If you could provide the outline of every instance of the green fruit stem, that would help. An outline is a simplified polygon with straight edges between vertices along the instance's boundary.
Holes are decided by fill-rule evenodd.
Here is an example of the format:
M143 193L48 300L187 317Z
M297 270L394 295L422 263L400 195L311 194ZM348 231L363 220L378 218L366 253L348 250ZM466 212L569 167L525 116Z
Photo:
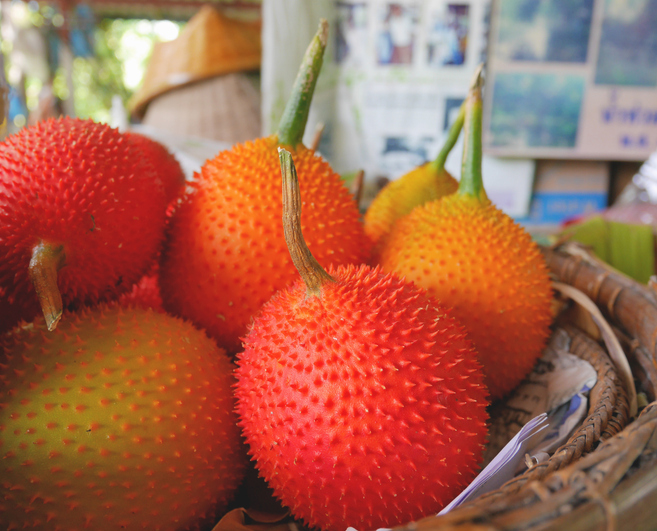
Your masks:
M441 150L435 159L430 163L434 171L437 173L444 171L446 160L458 139L462 130L465 118L465 100L460 107L458 115L456 119L450 128L448 135Z
M328 37L328 23L326 19L321 19L318 30L308 47L305 53L289 98L279 125L277 133L279 144L294 147L301 143L304 134L314 90L321 68Z
M465 196L470 196L484 201L489 200L483 186L482 171L482 91L483 81L482 74L483 64L477 68L465 102L464 141L461 176L459 186L458 193Z
M283 217L283 224L285 240L292 260L301 277L306 285L308 296L319 296L322 286L327 283L335 281L322 267L312 255L303 237L301 227L301 197L296 169L290 152L282 148L278 148L282 179Z
M66 258L63 245L40 241L33 249L28 271L41 306L48 330L51 331L55 329L63 313L62 297L57 284L57 273L65 264Z

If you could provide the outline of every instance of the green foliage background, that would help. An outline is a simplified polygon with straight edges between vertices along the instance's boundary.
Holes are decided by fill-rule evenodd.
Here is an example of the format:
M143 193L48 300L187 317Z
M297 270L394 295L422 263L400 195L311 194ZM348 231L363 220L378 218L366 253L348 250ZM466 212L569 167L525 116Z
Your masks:
M153 45L157 38L151 22L142 20L105 19L98 21L95 33L95 58L76 58L74 62L73 79L75 90L75 107L76 115L82 118L91 118L97 121L108 121L113 95L119 95L126 106L137 87L127 86L125 79L126 60L130 59L139 61L142 71L146 69ZM177 23L182 29L183 23Z

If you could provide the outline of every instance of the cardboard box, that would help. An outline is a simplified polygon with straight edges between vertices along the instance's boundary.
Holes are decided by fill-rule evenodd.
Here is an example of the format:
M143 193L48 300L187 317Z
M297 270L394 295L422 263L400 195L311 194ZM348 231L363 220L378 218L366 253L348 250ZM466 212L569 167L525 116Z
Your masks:
M517 218L518 222L526 226L530 231L547 232L558 230L561 225L568 220L600 211L607 207L609 191L609 162L592 161L538 160L536 167L536 173L529 213L526 217Z

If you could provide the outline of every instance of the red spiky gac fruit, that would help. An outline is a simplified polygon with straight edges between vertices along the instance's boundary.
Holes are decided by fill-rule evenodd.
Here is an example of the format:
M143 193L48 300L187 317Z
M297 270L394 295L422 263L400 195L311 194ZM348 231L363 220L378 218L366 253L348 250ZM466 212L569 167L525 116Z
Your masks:
M173 314L185 317L203 328L230 352L237 352L251 320L265 302L278 290L284 288L296 278L296 272L287 250L280 221L281 209L281 181L277 150L279 145L287 145L294 154L302 178L300 185L308 208L303 228L311 244L312 252L326 264L362 263L368 259L371 245L364 231L357 205L340 177L325 160L303 145L300 140L307 118L308 108L326 44L327 25L325 20L309 47L286 113L277 134L237 145L207 161L173 215L161 263L160 280L164 308ZM292 126L284 119L289 113L293 116Z
M428 290L433 296L452 309L456 318L466 327L480 357L492 399L499 399L514 389L531 370L540 356L550 332L552 317L552 291L548 267L540 250L527 231L493 204L487 196L483 187L481 169L481 78L478 74L466 100L465 141L463 167L459 189L456 193L418 207L395 224L386 241L378 262L383 270L397 274Z
M173 154L168 149L168 148L158 141L140 133L133 131L128 131L124 134L141 150L142 154L149 158L163 184L167 201L170 202L176 199L182 191L185 180L185 175L180 164Z
M163 184L152 165L133 142L107 125L79 119L64 117L39 123L7 138L0 146L0 254L3 258L0 268L0 329L6 330L22 319L30 322L40 311L40 302L49 327L55 327L63 309L81 303L90 304L113 297L129 288L145 273L155 258L163 239L167 203Z
M0 389L0 529L40 529L68 531L87 529L196 529L211 522L224 507L242 479L245 457L234 410L232 365L222 349L191 324L165 314L142 310L126 310L115 303L66 315L56 330L48 333L41 317L32 324L15 328L2 339Z
M238 355L236 395L240 424L259 472L294 516L324 530L343 531L349 526L364 530L401 524L439 511L473 479L486 441L487 393L476 354L463 328L424 291L405 281L365 265L329 268L330 276L314 262L309 252L303 253L302 278L291 287L278 293L264 306L245 339L245 350Z

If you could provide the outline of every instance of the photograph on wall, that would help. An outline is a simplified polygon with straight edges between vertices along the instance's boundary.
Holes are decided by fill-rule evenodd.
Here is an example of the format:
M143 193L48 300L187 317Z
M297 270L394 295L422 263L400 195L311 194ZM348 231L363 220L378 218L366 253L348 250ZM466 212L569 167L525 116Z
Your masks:
M406 172L409 168L413 168L418 166L429 160L434 156L433 149L435 142L435 137L410 137L385 137L383 140L383 146L379 156L379 164L382 173L386 175L400 175Z
M363 2L337 2L336 6L337 16L335 27L335 39L336 43L335 52L335 61L341 65L345 65L349 64L355 66L364 65L367 60L366 56L368 48L368 22L367 3Z
M490 123L490 145L520 148L529 147L569 148L575 146L577 131L584 93L585 79L577 75L542 73L508 72L495 75Z
M426 32L427 52L427 64L432 66L461 65L465 64L469 25L469 4L461 3L440 3L430 8Z
M595 84L621 85L655 87L657 83L657 41L655 29L657 25L657 0L606 0L595 79Z
M491 11L490 50L486 67L484 142L486 152L494 156L618 160L646 160L657 148L657 67L657 0L502 0L494 3Z
M395 3L386 3L381 6L381 21L377 37L377 60L380 65L411 65L417 43L419 20L419 5L415 3L409 4L393 2Z
M503 0L500 5L498 32L496 46L496 54L499 59L509 61L574 62L586 62L593 10L594 0Z

